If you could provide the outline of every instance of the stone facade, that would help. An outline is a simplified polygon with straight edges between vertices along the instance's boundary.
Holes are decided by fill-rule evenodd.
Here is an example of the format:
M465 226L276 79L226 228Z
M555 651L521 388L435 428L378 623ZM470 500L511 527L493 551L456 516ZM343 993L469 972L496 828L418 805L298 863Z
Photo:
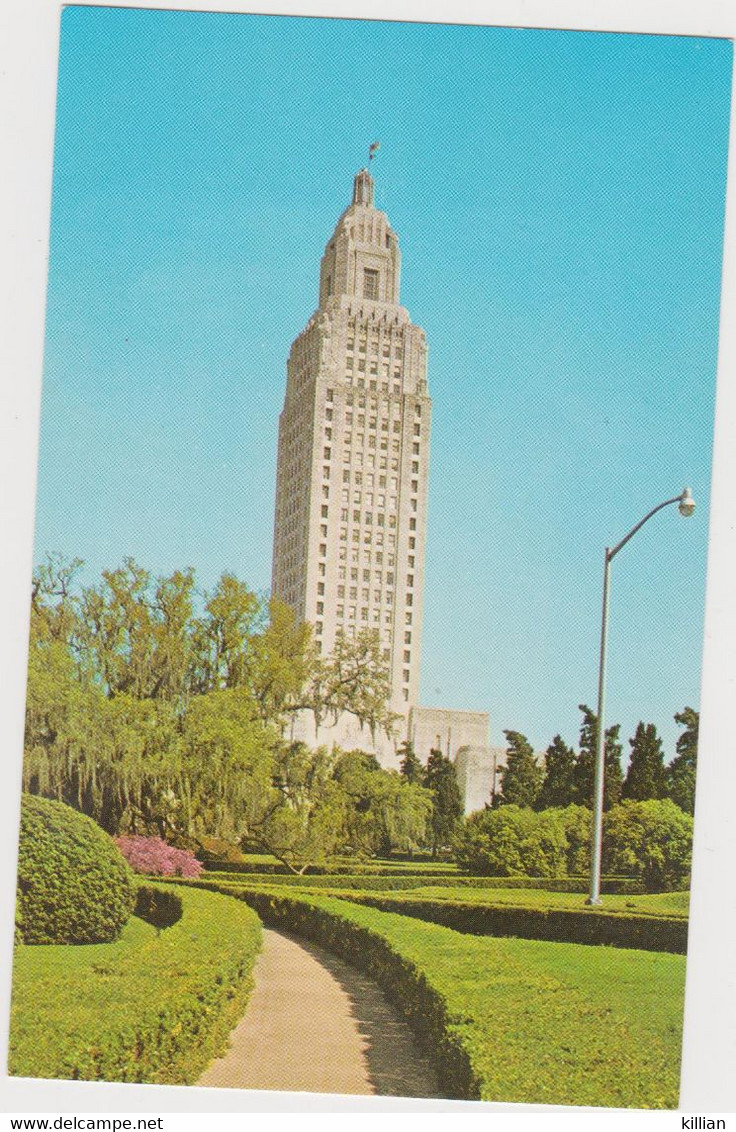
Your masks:
M454 758L458 782L464 801L465 814L484 809L486 805L491 805L494 797L499 791L499 773L505 765L506 752L504 748L496 748L483 745L477 746L466 745L459 748Z
M408 313L399 303L400 255L398 241L385 214L373 206L373 179L365 169L355 177L352 202L340 218L321 261L318 308L292 346L287 367L287 387L279 434L272 592L314 626L318 649L329 655L340 630L352 638L363 629L376 629L390 670L393 693L392 710L404 717L418 697L431 402L426 383L427 354L424 331L410 322Z
M398 240L385 214L374 206L374 179L363 169L354 178L352 201L339 219L323 255L320 270L318 307L290 349L284 406L280 417L272 579L272 594L292 607L300 619L312 623L318 650L330 655L339 631L353 638L364 629L377 630L392 683L391 710L398 718L394 734L372 733L349 714L317 726L306 711L294 720L290 736L307 744L359 748L375 753L385 767L398 767L397 746L408 736L423 762L437 742L456 762L466 800L490 797L495 764L488 752L488 715L481 713L418 707L431 402L427 390L427 350L424 332L400 304L400 254Z

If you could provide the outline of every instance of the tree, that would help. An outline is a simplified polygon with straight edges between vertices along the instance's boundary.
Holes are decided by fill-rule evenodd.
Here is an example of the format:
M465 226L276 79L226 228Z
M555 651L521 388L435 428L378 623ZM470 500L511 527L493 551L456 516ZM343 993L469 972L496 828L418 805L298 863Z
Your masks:
M690 707L685 707L681 713L674 714L675 721L685 730L678 736L676 747L677 754L666 769L667 791L670 798L685 812L692 815L694 811L699 719L699 713Z
M340 784L332 778L333 758L323 746L314 751L299 742L282 745L278 751L271 789L262 817L251 822L247 837L285 863L292 872L301 875L311 866L324 864L343 839L346 811L346 795Z
M296 869L322 858L344 837L345 795L322 756L291 747L282 740L291 715L311 709L318 720L350 711L371 727L391 727L389 675L374 632L361 633L354 641L339 636L332 656L320 657L313 644L311 626L298 621L291 609L275 600L267 604L230 573L223 575L212 593L201 598L201 612L194 613L195 579L191 569L156 578L128 557L118 569L104 571L100 583L79 589L74 580L80 563L53 558L39 568L33 579L24 784L27 790L61 800L91 816L110 833L156 834L171 841L212 836L235 842L256 833ZM423 833L427 795L398 793L402 781L396 773L391 780L376 780L384 843L411 846Z
M424 767L415 752L414 747L412 742L405 739L398 749L398 753L401 757L400 766L400 774L410 783L421 785L424 775Z
M576 756L574 750L566 744L558 733L547 749L545 757L543 782L535 803L535 808L540 810L552 807L564 807L571 804L574 794L574 780Z
M633 876L642 879L646 890L652 892L676 890L686 888L689 882L691 859L693 819L669 799L651 799L646 801L625 801L612 809L605 817L603 843L603 870L612 874Z
M621 798L638 801L642 801L653 798L661 798L665 796L667 786L663 755L662 743L657 734L655 724L638 723L634 738L630 739L631 753L629 764L621 792Z
M533 806L541 789L544 772L537 761L533 749L524 735L512 730L505 730L507 745L506 764L501 773L501 788L503 803L527 807Z
M440 849L449 845L452 840L463 813L462 797L457 780L454 764L437 749L431 749L424 774L424 786L433 792L431 824L431 848L433 857L436 857Z
M334 776L346 793L348 800L345 825L347 849L372 856L380 853L386 855L393 851L412 853L426 843L428 822L432 813L432 793L416 783L411 783L395 771L382 768L374 756L361 751L352 751L339 756L335 767Z
M573 802L592 808L593 800L595 766L597 751L598 723L597 716L587 705L581 704L578 709L583 713L580 733L579 752L576 762L573 783ZM622 748L619 739L620 725L614 725L606 729L604 752L604 810L609 809L619 801L622 784L621 756Z
M303 701L293 706L292 711L307 708L313 712L317 726L330 717L335 721L344 712L354 714L362 725L367 724L373 734L379 727L390 732L396 717L390 710L391 682L388 662L384 659L379 633L372 629L363 629L352 639L340 629L337 634L332 654L324 659L316 658L306 689Z

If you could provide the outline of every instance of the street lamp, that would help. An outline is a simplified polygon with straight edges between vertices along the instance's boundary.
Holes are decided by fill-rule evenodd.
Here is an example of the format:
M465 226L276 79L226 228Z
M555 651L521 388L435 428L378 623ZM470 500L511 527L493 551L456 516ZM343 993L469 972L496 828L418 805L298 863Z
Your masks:
M618 544L605 550L601 638L600 642L596 755L594 791L594 808L590 890L587 905L601 905L600 893L605 754L605 680L607 633L610 580L610 563L615 556L654 514L668 506L677 503L680 514L684 517L691 517L695 509L695 502L687 486L680 495L662 502L646 514L625 536Z

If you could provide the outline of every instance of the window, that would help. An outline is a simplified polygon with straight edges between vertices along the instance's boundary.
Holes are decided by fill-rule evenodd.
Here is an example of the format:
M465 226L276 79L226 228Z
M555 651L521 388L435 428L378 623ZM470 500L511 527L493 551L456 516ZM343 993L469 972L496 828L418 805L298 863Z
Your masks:
M322 615L324 611L324 603L318 601L317 606L317 613L318 615Z
M328 388L326 394L326 398L328 402L329 402L333 401L334 393L333 389Z
M363 297L370 300L378 300L379 296L379 270L366 268L365 267L363 281Z
M322 518L328 518L328 506L326 505L322 505L321 510L321 514Z
M325 591L325 584L323 583L318 583L318 595L324 595Z

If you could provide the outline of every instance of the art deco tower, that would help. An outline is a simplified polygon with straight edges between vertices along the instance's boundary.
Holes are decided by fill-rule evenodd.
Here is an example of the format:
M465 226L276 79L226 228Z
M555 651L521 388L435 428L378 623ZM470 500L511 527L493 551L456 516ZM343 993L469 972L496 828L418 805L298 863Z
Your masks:
M321 258L318 308L292 346L287 367L287 387L279 430L272 592L313 625L319 649L329 654L340 630L352 637L366 627L377 631L392 674L392 708L405 716L418 697L431 399L427 395L425 335L399 303L400 251L386 214L375 208L372 175L362 169L355 178L352 202L341 216Z

